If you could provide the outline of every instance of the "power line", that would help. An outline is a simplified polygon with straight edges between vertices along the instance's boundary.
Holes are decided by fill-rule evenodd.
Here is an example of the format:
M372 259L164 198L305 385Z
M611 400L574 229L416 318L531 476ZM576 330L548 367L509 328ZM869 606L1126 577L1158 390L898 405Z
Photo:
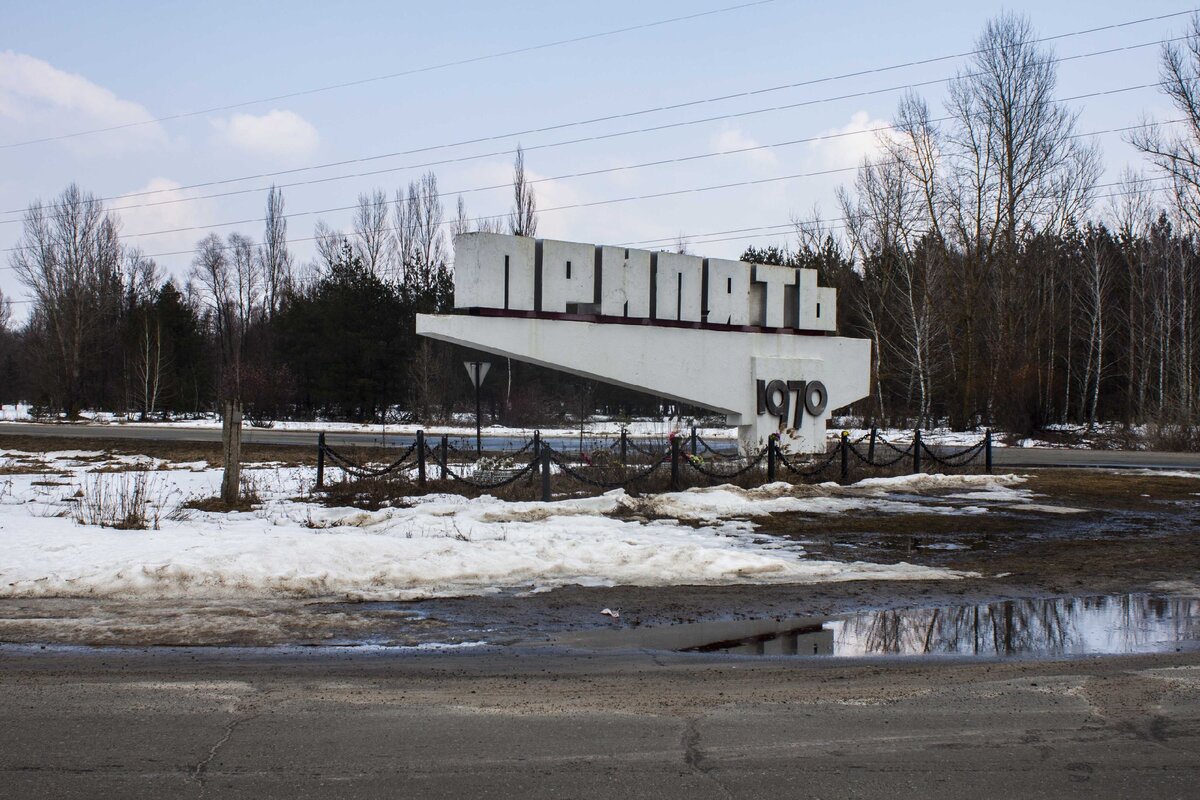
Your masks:
M739 148L713 153L697 154L631 165L625 165L531 180L530 183L541 183L699 160L846 137L892 130L894 126L884 125L873 128L804 138L777 143ZM126 234L122 237L126 239L210 230L217 228L264 222L264 218L255 218ZM859 165L721 185L714 188L726 188L848 172L859 169ZM1156 87L1158 82L1083 94L1055 100L1062 103ZM356 204L297 212L285 215L288 220L356 209ZM655 198L680 193L711 190L706 188L651 194L615 200L595 201L600 204ZM1146 127L1145 123L1082 134L1073 134L1071 138L1111 134ZM457 194L506 188L512 184L505 183L437 194L439 199ZM591 202L564 207L552 207L542 211L587 207ZM948 121L955 117L947 116L930 120L931 124ZM389 206L408 201L398 199L384 201ZM1151 125L1175 124L1181 120L1171 120ZM0 252L13 252L21 247L9 247Z
M986 52L994 48L985 48L966 52L933 57L847 73L695 100L494 135L308 166L194 183L168 189L150 190L98 198L103 201L155 195L299 173L475 144L637 116L831 82L956 59ZM542 149L711 122L791 109L810 105L926 86L951 80L940 79L832 97L667 125L644 128L596 137L588 137L532 147L526 149ZM513 149L456 159L450 159L287 184L283 188L342 180L511 154ZM1028 44L1043 43L1159 21L1193 13L1193 10L1142 18L1033 39ZM1075 56L1052 59L1049 64L1146 47L1186 38L1178 37L1133 46L1113 48ZM267 187L164 201L163 204L224 197L261 191ZM24 209L1 212L7 214L21 214ZM146 207L139 205L125 208Z
M944 83L954 78L947 77L881 89L867 90L854 93L735 113L537 145L524 149L528 152L712 122L854 98ZM888 125L864 130L813 136L784 142L664 160L538 179L530 182L552 181L626 170L813 142L887 130L893 126ZM273 188L283 189L314 185L407 170L452 164L514 154L516 150L503 150L343 175L279 184ZM106 210L117 211L153 207L262 192L271 187L256 187L212 194L112 207ZM1049 60L1051 64L1134 50L1181 40L1188 37L1169 39L1113 48ZM438 197L503 188L510 184L501 184L441 193ZM204 184L166 190L153 190L123 197L181 191ZM348 210L352 205L290 215L297 216ZM261 222L260 218L220 223L210 227ZM1098 96L1103 92L1063 99L1059 102ZM1160 84L1146 84L1117 91L1128 91ZM0 225L14 224L22 220L0 220ZM182 232L178 229L158 233ZM947 121L948 116L933 121ZM24 213L12 211L4 213Z
M828 219L814 218L806 220L795 220L779 224L688 235L677 234L673 236L619 243L615 246L651 245L657 243L670 243L682 239L689 245L700 245L778 236L781 228L795 228L797 223L804 224L843 223L822 227L824 231L842 230L846 228L845 217ZM1097 200L1148 194L1155 191L1157 187L1146 189L1135 189L1110 193L1091 198ZM1170 175L1154 178L1144 178L1131 181L1122 181L1099 184L1095 188L1123 185L1130 183L1150 183L1158 181L1169 180ZM35 302L31 299L14 300L8 297L8 302L12 304L29 304ZM308 237L304 239L292 239L289 243L311 240L317 237ZM742 234L728 237L724 234ZM757 234L753 231L766 231ZM721 236L725 238L707 238Z
M462 59L419 67L392 73L333 84L261 98L116 125L4 144L0 145L0 149L8 149L160 123L304 96L316 94L460 66L592 40L745 9L774 3L778 0L756 0L746 3L590 34Z
M773 232L753 233L736 236L728 236L721 238L706 238L717 234L697 234L693 237L683 236L683 241L689 246L721 243L729 241L738 241L746 239L779 236L782 231L777 230ZM821 227L822 231L845 230L848 226L842 217L828 220L815 219L795 221L776 225L745 229L747 231L775 229L790 227L794 228L798 222L802 223L807 222L815 224L826 222L838 222L842 223ZM1136 189L1098 195L1092 200L1100 200L1147 194L1155 191L1158 187L1147 189ZM665 237L655 240L645 240L649 242L673 243L681 238L678 234L673 237ZM1136 182L1167 180L1167 177L1145 179ZM1121 185L1121 181L1100 186ZM930 230L918 231L927 234ZM625 246L625 244L619 244L615 246Z
M847 221L846 217L826 218L815 217L806 219L794 219L785 223L730 229L703 233L687 234L682 232L658 238L619 242L614 245L622 247L659 246L682 240L690 244L702 244L736 240L743 237L729 234L748 234L761 231L769 231L765 233L754 233L755 236L779 235L781 229L808 224L821 226L821 230L835 230L844 228ZM1171 176L1161 176L1109 182L1095 185L1092 189L1098 189L1135 184L1145 184L1168 180ZM1151 189L1140 189L1097 196L1091 199L1099 200L1113 197L1147 193L1159 187L1151 187ZM728 236L721 239L707 239L715 236Z
M767 184L812 177L856 171L859 165L800 173L698 187L692 187L655 193L576 203L539 209L539 214L662 198ZM1105 134L1117 133L1146 127L1144 123L1101 131L1076 134L1069 138L1081 138ZM144 254L148 258L154 258L181 255L193 255L196 251L196 247L186 250ZM469 218L467 222L476 223L506 219L506 213ZM288 244L315 241L321 237L312 236L289 239ZM441 226L453 225L456 220L442 221ZM1155 124L1173 124L1183 120L1171 120ZM384 232L395 232L395 226L386 226ZM227 249L229 245L222 245L221 249ZM10 252L21 248L9 248ZM253 247L262 244L255 242ZM13 269L9 266L0 269Z

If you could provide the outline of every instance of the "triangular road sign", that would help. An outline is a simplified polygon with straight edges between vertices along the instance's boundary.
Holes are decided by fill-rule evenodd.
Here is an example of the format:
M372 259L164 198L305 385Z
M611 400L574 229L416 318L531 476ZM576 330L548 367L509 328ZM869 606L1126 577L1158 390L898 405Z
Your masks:
M466 361L464 364L475 388L479 388L489 371L491 364L490 362L471 361Z

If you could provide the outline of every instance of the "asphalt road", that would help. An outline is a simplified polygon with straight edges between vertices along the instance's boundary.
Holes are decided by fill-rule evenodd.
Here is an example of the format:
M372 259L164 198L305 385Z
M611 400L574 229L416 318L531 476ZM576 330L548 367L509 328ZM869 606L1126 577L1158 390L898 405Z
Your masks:
M541 651L503 651L399 656L376 653L274 655L260 651L26 651L0 646L0 796L15 798L171 797L296 798L638 797L1001 798L1194 798L1200 782L1200 653L1046 662L756 660L664 654L569 654Z
M1082 467L1105 468L1200 469L1200 452L1189 453L996 447L994 451L994 465L1001 467ZM11 423L0 423L0 434L77 438L103 438L131 440L219 442L221 435L219 429L195 429L160 426ZM247 427L243 431L243 443L293 446L316 446L317 432L267 429ZM411 435L384 434L380 431L367 433L347 432L328 432L325 437L330 446L377 445L384 441L387 446L402 448L411 445L416 438ZM527 442L522 438L490 435L484 430L484 448L494 450L516 450ZM578 446L579 437L547 437L546 441L559 450ZM450 442L461 450L474 448L474 436L453 436Z

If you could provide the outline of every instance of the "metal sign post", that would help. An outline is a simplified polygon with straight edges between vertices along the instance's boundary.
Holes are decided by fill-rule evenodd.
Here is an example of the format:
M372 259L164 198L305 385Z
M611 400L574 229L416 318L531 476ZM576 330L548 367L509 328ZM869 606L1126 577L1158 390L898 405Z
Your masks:
M481 443L481 405L480 396L481 386L491 366L490 362L474 361L468 361L464 363L475 389L476 411L476 434L477 456L481 456L482 452Z

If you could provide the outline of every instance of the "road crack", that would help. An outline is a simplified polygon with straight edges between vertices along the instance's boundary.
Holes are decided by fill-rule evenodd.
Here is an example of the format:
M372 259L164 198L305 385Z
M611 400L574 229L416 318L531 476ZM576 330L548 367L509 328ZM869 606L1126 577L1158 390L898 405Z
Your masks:
M713 767L705 763L706 757L700 745L699 717L687 717L685 721L684 729L681 739L685 765L691 770L713 782L721 791L725 797L733 798L733 793L712 773Z
M198 785L199 791L199 798L205 798L206 788L207 772L210 764L221 750L227 743L236 729L241 725L259 717L264 712L260 711L236 717L226 726L220 738L212 745L206 757L196 764L192 769L188 779Z

